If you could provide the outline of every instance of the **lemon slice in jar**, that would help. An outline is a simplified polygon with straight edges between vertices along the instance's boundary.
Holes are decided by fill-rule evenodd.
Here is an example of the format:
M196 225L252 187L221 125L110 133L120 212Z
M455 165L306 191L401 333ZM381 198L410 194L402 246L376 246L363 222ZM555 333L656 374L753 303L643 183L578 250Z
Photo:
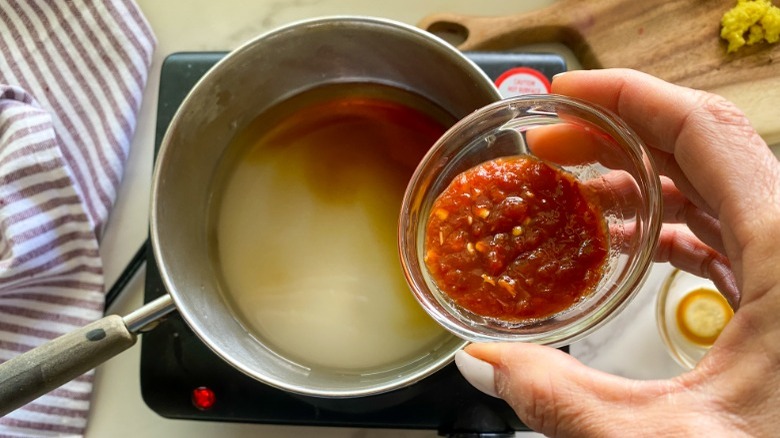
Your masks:
M678 327L683 336L690 341L700 345L709 346L713 344L733 315L733 311L724 297L717 291L705 288L701 288L692 291L680 300L676 314Z

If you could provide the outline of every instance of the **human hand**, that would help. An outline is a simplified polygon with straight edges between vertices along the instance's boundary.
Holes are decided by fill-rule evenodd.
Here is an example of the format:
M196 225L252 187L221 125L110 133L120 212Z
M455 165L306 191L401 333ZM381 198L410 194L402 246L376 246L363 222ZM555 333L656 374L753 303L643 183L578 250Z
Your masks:
M669 380L637 381L606 374L586 367L567 354L548 347L528 344L471 344L455 358L465 377L477 388L505 399L528 426L547 435L570 436L702 435L775 434L780 426L780 417L774 414L780 399L780 317L780 252L775 247L780 238L780 164L737 107L718 96L669 84L650 76L629 70L573 71L554 78L552 92L580 98L610 109L624 119L650 147L662 177L665 222L655 259L669 262L685 270L712 279L738 311L707 354L694 370ZM673 222L685 223L687 227L674 226Z

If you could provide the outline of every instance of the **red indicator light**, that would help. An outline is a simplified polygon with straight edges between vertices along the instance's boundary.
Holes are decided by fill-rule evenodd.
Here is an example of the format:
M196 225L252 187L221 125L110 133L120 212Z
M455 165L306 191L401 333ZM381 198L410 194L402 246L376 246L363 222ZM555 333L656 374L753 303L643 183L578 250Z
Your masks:
M193 390L191 399L193 404L197 409L202 410L206 410L211 408L214 404L216 400L215 393L210 389L206 387L198 387Z

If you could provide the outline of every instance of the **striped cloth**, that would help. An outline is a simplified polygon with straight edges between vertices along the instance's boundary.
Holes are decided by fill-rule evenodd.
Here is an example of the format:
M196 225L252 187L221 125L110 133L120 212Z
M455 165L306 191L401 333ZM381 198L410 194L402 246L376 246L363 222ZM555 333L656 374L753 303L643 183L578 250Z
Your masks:
M0 361L4 360L102 317L104 302L104 283L98 243L120 183L155 42L151 29L132 0L0 0L0 179ZM94 373L89 373L0 419L0 436L81 436L85 432Z

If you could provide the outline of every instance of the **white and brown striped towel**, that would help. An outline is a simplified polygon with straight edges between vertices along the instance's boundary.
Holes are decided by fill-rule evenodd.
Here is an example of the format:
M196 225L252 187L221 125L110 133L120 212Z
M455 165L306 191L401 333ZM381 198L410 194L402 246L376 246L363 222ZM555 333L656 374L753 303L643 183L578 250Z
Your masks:
M98 244L120 183L155 43L150 27L132 0L0 0L0 362L101 317L104 304L104 282ZM0 436L82 436L86 426L92 386L92 373L87 374L0 419Z

